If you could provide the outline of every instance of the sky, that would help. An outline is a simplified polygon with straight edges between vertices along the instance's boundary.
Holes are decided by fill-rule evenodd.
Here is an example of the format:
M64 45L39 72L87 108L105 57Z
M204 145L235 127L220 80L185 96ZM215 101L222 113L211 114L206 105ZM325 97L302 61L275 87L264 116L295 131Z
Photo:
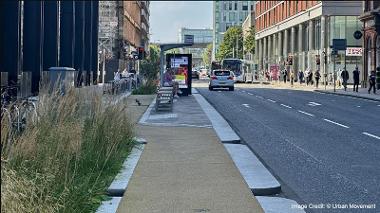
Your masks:
M192 28L212 28L212 1L151 1L150 4L150 42L168 43L172 42L176 43L178 39L178 31L181 27Z

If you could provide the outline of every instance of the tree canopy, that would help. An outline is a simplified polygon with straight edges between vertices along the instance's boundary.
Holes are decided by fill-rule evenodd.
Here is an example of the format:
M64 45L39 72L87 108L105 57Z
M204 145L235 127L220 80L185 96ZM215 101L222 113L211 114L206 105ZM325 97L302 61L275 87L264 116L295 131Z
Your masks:
M219 47L216 57L218 60L222 60L226 58L233 58L231 57L239 58L243 58L243 41L242 28L239 26L235 26L228 28L224 35L223 40Z
M244 47L245 53L250 53L255 54L255 29L253 25L249 30L248 33L247 37L244 40Z
M208 44L206 48L204 50L202 56L203 62L206 67L209 67L211 63L212 51L212 47L214 46L210 43L211 44Z
M157 78L157 74L159 73L160 59L160 48L156 45L149 45L149 53L146 59L142 60L141 62L140 73L149 83Z

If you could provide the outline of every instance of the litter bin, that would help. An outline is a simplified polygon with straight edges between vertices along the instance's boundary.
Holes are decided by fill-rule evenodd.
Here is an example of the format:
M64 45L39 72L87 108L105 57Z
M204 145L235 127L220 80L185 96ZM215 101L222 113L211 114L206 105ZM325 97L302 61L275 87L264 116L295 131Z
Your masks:
M60 89L61 93L65 93L65 90L71 87L75 87L75 77L77 76L77 72L74 68L66 67L51 67L50 66L49 71L44 71L43 74L43 84L48 88L50 92L54 89Z

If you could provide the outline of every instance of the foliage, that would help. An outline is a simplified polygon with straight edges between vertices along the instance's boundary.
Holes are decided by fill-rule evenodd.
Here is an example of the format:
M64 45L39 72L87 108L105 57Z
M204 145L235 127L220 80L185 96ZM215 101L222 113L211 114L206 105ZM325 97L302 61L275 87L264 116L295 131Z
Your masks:
M64 97L58 94L40 94L37 109L39 120L35 123L29 123L26 129L19 135L12 136L11 152L6 152L3 145L7 142L1 138L2 148L1 158L2 162L1 167L1 212L94 212L105 197L105 191L121 167L123 162L133 146L133 134L131 125L123 104L106 103L98 91L90 91L83 89L69 89ZM8 128L1 123L1 128Z
M149 82L151 83L148 83L142 86L137 89L133 90L132 93L134 95L144 95L155 94L157 90L157 84L156 86L153 82Z
M210 67L211 62L212 52L213 45L211 43L209 44L208 44L206 48L203 52L202 56L203 62L206 67Z
M150 45L149 48L149 54L147 58L141 61L140 74L149 82L156 80L159 72L160 58L160 48L156 45Z
M243 58L243 41L242 28L239 26L235 26L228 28L224 35L223 40L219 47L218 51L216 55L217 60L221 61L222 60L226 58L231 58L235 56L235 58Z
M255 54L255 29L253 25L249 30L248 33L247 37L244 40L244 45L245 53L250 53Z

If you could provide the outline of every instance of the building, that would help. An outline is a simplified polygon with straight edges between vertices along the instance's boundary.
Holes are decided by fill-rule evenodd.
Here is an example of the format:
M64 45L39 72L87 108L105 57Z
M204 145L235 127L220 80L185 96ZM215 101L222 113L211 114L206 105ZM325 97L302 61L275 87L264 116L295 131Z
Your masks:
M271 65L280 65L280 69L284 68L289 55L292 59L292 65L285 66L297 75L298 70L304 70L309 67L312 71L319 69L326 77L326 81L332 82L334 66L336 70L346 68L351 72L356 65L361 69L361 64L362 41L353 38L354 31L361 30L362 26L358 18L361 12L362 5L361 1L259 1L255 3L256 51L260 71L269 71ZM338 51L338 56L334 59L331 55L331 47L333 39L347 39L347 51Z
M184 43L185 41L184 36L187 35L193 35L194 37L194 44L192 47L188 47L180 48L180 53L192 54L192 59L193 67L207 66L203 63L202 55L208 44L211 44L213 41L213 30L211 29L196 29L184 28L180 28L178 34L178 42L180 43Z
M139 62L131 56L137 52L138 48L142 47L146 50L148 50L149 40L149 9L150 1L100 1L99 33L99 50L101 51L100 58L101 63L104 65L100 71L104 73L104 80L107 81L113 79L113 73L118 70L138 70L138 66Z
M214 1L213 4L213 50L212 57L214 61L217 50L223 39L223 36L229 27L234 26L241 26L244 21L249 14L254 10L253 6L255 1Z
M243 38L244 42L246 38L249 34L250 29L254 26L255 22L253 21L255 20L254 11L251 11L250 15L248 15L242 25ZM246 52L245 50L245 46L243 46L243 50L245 54L244 54L243 58L246 62L250 64L254 64L254 53L250 52Z
M363 48L364 46L363 63L363 73L364 85L366 85L368 77L371 71L376 69L374 68L380 67L380 1L363 1L363 14L359 18L364 24L363 31L364 39Z

